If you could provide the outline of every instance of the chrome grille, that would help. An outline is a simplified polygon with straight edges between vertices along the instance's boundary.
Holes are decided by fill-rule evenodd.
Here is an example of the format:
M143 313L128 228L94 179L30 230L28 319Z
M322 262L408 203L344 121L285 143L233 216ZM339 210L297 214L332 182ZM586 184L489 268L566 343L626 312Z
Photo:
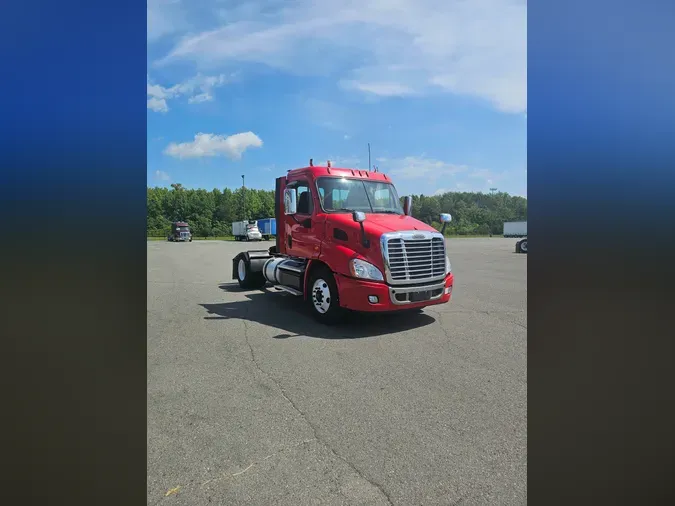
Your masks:
M396 233L384 238L383 245L388 281L395 283L412 283L441 278L445 275L446 266L445 261L445 240L440 234L428 233Z

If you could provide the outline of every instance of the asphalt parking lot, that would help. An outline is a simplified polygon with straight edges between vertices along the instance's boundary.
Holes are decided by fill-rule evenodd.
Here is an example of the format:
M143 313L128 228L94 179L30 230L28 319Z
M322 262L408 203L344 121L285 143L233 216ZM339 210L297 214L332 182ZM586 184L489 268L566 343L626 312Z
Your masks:
M456 278L451 303L425 309L423 313L387 316L355 315L336 329L316 324L297 297L272 291L241 291L231 277L231 258L244 249L263 249L272 245L213 241L185 243L148 242L147 375L148 504L295 505L412 505L527 504L527 429L527 255L514 254L515 239L448 239L448 251Z

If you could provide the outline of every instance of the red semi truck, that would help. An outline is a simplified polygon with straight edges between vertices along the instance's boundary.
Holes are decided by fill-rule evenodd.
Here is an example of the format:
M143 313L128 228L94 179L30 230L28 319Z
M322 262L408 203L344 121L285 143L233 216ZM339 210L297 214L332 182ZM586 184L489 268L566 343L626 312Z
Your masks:
M310 166L288 171L287 175L276 179L275 210L277 225L276 244L267 250L252 250L239 253L232 260L232 276L243 289L260 289L269 283L308 302L315 317L320 321L328 324L337 322L346 310L373 312L408 310L450 302L453 284L453 276L443 233L411 216L412 197L405 197L403 206L389 177L385 173L353 169L314 165L310 159ZM452 219L448 213L440 216L443 227Z

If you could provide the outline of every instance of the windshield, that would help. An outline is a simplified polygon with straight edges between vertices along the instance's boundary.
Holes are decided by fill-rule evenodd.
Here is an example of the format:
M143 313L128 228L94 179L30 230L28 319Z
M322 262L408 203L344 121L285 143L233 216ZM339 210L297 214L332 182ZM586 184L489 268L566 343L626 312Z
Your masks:
M361 179L357 179L330 177L323 177L318 179L317 186L322 206L326 212L342 212L359 211L377 213L403 214L399 198L393 185L389 183L370 181L365 181Z

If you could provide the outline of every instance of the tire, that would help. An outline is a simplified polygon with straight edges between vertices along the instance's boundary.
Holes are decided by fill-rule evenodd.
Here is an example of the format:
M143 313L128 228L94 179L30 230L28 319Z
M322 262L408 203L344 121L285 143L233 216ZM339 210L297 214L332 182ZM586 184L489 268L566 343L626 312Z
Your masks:
M520 252L523 253L527 254L527 239L525 239L520 242Z
M237 278L240 288L245 289L257 289L261 288L267 283L262 272L251 272L249 263L244 256L241 256L238 262L237 274Z
M341 320L344 316L346 311L340 306L338 289L333 275L331 271L324 267L320 267L311 271L308 288L307 300L314 318L321 323L328 325L332 325Z

